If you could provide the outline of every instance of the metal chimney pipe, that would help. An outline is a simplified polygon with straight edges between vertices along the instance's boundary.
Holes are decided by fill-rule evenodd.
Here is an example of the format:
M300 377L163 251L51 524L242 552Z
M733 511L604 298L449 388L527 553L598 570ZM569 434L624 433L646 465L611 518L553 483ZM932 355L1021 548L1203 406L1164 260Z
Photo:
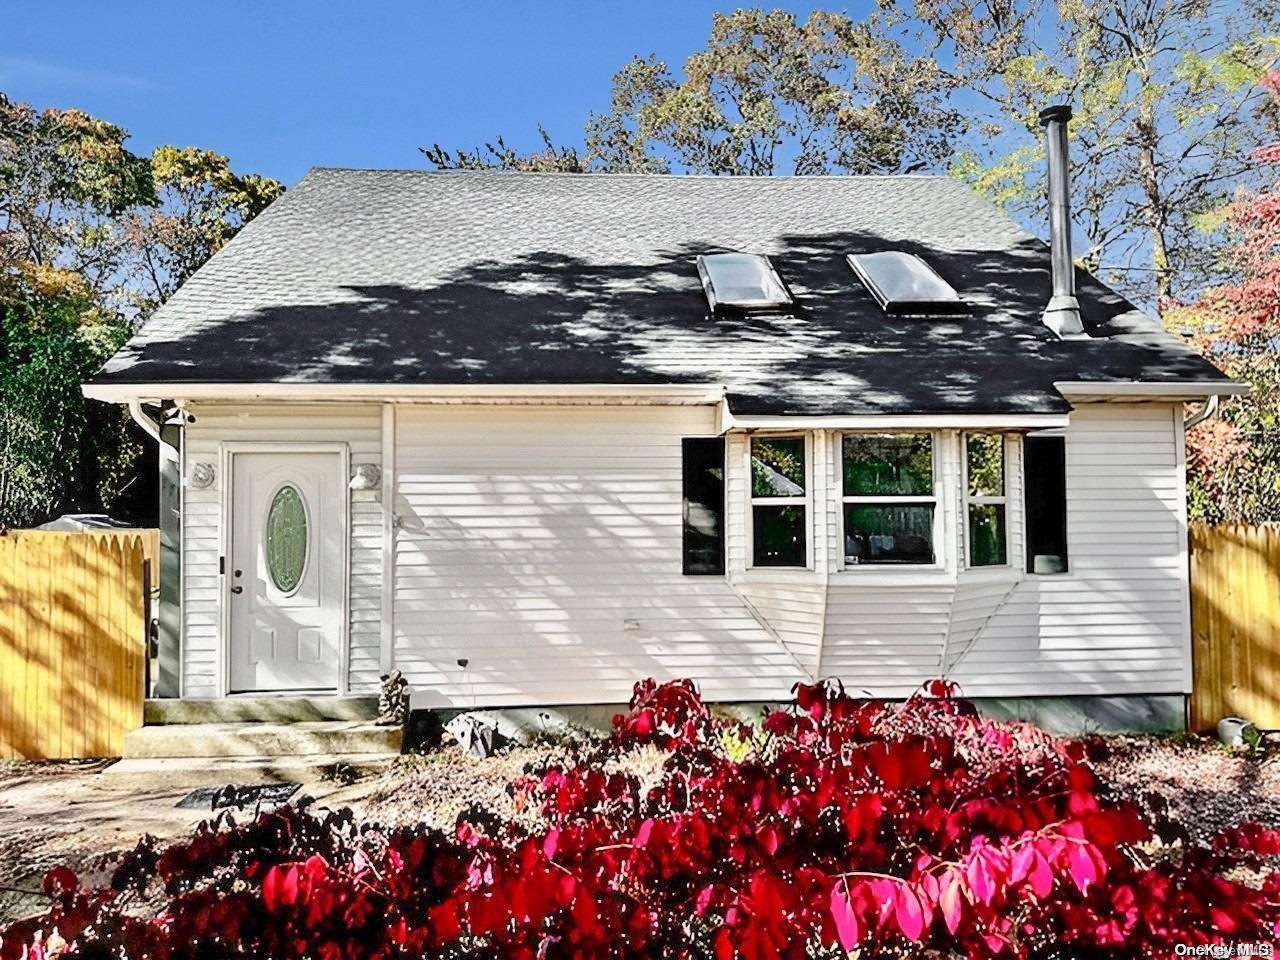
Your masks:
M1072 254L1070 204L1070 177L1067 128L1072 112L1070 104L1057 104L1046 108L1039 113L1040 122L1045 127L1048 162L1048 185L1052 282L1052 296L1042 316L1042 321L1062 339L1088 338L1083 329L1075 285L1075 269Z

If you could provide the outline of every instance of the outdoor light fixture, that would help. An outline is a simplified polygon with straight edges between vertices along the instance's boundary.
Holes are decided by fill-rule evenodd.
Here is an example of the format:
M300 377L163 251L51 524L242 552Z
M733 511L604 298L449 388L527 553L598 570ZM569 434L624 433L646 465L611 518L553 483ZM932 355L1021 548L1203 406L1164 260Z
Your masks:
M365 463L357 465L349 482L349 488L354 491L367 490L373 490L379 487L381 479L381 468L376 464Z
M205 489L213 485L216 477L216 472L213 464L208 462L196 462L192 468L190 474L190 486L197 489Z

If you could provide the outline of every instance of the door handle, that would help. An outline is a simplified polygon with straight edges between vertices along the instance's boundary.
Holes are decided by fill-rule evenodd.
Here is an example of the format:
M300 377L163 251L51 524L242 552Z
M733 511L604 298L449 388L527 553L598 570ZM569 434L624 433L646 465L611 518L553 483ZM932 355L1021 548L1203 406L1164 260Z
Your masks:
M243 587L238 585L230 587L230 592L233 594L241 594L243 591Z

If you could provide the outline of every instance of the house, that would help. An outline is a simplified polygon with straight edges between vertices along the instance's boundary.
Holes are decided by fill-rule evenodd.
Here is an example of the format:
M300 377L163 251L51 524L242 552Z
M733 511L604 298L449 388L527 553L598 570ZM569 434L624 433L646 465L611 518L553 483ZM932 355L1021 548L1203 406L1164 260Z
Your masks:
M850 690L896 698L943 674L975 696L1006 699L1089 696L1178 719L1191 684L1183 407L1242 389L1071 260L1063 109L1046 111L1051 159L1052 245L1042 244L958 181L934 176L729 178L314 169L198 271L84 389L88 397L125 404L163 445L170 558L158 694L193 699L251 694L372 693L388 669L404 671L418 708L621 703L640 677L696 677L709 698L743 702L785 698L796 681L838 676Z

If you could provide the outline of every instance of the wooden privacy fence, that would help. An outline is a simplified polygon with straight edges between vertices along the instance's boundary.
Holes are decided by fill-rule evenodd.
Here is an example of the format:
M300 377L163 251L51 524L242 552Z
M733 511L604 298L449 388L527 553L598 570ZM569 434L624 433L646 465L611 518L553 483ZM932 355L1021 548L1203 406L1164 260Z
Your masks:
M0 537L0 759L46 759L120 756L125 733L142 724L151 583L158 548L156 531L122 532L16 531Z
M1194 686L1191 704L1192 729L1211 730L1223 716L1241 716L1264 728L1280 728L1280 525L1212 525L1193 523L1190 528Z

